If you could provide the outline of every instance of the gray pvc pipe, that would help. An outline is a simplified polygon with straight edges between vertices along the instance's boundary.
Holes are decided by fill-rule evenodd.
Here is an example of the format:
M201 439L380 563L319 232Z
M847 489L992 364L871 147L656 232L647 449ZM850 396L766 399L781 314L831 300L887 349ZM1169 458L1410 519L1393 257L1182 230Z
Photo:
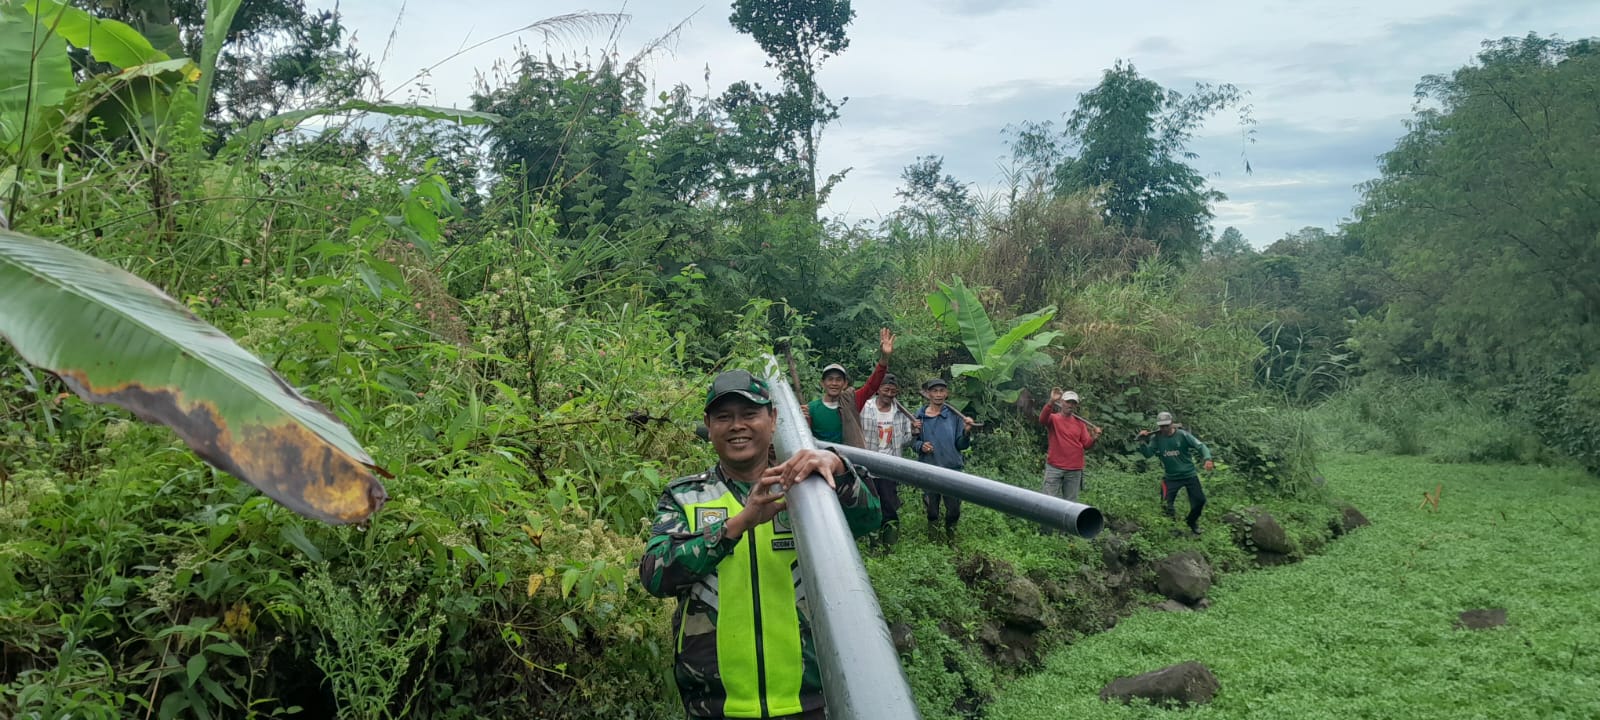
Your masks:
M786 491L786 504L795 529L796 546L824 688L828 717L832 720L916 720L920 717L881 610L835 493L820 476L814 475ZM775 357L768 356L767 378L778 416L775 444L780 461L800 450L817 448L793 389L784 381Z
M930 492L951 496L1085 538L1094 538L1104 527L1103 513L1093 507L963 472L831 442L817 441L818 445L835 451L855 464L863 466L876 475L908 484Z

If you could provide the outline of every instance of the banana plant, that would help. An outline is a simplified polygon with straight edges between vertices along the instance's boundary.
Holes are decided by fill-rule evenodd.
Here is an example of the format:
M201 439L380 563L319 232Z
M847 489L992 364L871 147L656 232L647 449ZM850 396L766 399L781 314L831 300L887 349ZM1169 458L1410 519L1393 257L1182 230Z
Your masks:
M387 500L374 463L348 429L323 405L305 397L268 366L154 286L110 264L46 240L0 228L0 335L28 362L53 373L86 402L119 405L145 421L167 425L203 460L254 486L279 503L308 517L334 524L363 522Z
M939 283L939 290L929 294L926 300L936 319L952 334L958 336L976 362L953 364L951 370L955 393L954 402L963 410L983 416L994 416L1002 406L1016 402L1022 384L1016 373L1050 362L1050 357L1042 350L1062 335L1057 331L1041 331L1055 316L1058 308L1052 305L1013 319L1004 333L998 333L977 295L957 276L949 283Z

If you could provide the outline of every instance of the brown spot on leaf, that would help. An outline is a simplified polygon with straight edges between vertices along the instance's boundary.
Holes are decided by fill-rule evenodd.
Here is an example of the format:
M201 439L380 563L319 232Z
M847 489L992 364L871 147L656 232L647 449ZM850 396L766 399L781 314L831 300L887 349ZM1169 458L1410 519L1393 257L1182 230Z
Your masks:
M226 426L211 403L197 402L187 408L180 406L179 397L172 389L129 384L108 388L93 388L80 370L59 372L61 379L87 402L115 404L128 410L143 420L168 426L202 459L246 482L297 513L329 523L342 524L363 522L384 503L388 496L368 465L350 456L309 429L288 419L273 425Z

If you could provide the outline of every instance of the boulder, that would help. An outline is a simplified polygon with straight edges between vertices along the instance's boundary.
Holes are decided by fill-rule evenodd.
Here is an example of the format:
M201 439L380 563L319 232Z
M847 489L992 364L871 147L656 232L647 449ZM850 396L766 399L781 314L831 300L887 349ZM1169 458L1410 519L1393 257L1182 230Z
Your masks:
M1137 697L1162 706L1184 706L1209 703L1220 689L1220 682L1210 670L1198 662L1191 661L1135 676L1117 678L1103 688L1099 694L1102 701L1116 699L1126 703Z
M1212 583L1212 569L1202 555L1196 551L1183 551L1167 557L1156 563L1157 581L1157 589L1162 595L1188 604L1192 604L1204 598Z
M1344 532L1348 532L1358 528L1367 526L1371 524L1370 522L1359 510L1352 506L1347 505L1342 508L1341 523Z
M1507 623L1507 611L1503 608L1491 608L1487 609L1477 609L1465 611L1460 614L1454 627L1475 630L1487 629L1502 626Z
M1272 567L1291 564L1293 561L1292 557L1284 553L1265 551L1260 551L1255 554L1255 560L1259 567Z
M1045 629L1049 624L1049 611L1040 588L1028 578L1020 576L1013 576L1001 587L992 608L997 618L1006 625L1033 632Z
M1192 608L1175 600L1169 599L1153 606L1153 609L1162 612L1190 612Z
M1263 511L1257 513L1251 526L1250 535L1251 540L1258 552L1282 554L1286 555L1293 552L1293 547L1290 542L1285 531L1272 515Z
M1011 626L997 624L993 622L986 622L979 630L978 639L989 658L998 664L1007 667L1020 667L1034 664L1039 656L1039 642L1035 635Z
M1122 536L1113 534L1105 538L1101 544L1102 548L1102 560L1107 570L1111 572L1118 572L1137 565L1140 559L1138 551Z

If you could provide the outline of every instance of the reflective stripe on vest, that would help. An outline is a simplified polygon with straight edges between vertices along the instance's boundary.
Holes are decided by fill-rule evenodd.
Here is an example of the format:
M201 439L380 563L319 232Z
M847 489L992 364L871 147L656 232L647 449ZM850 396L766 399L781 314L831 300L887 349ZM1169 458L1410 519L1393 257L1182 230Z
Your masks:
M717 567L717 663L725 695L724 716L757 718L802 713L800 696L804 669L793 565L797 558L786 510L773 520L750 529ZM703 513L708 521L711 517L731 518L744 507L732 493L726 492L715 500L685 507L691 532L699 532Z

